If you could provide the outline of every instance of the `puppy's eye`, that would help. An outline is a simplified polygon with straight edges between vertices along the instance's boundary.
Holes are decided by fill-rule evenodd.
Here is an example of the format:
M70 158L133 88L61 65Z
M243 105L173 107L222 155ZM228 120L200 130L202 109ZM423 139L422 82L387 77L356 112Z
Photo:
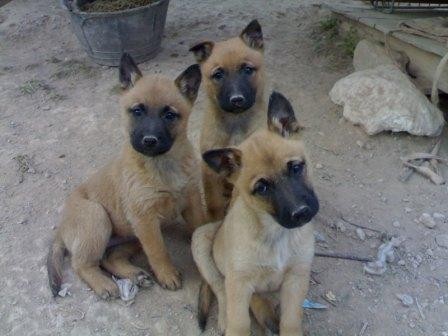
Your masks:
M217 81L219 81L223 79L225 74L224 75L224 71L220 68L219 68L212 74L212 78Z
M255 69L251 66L245 65L242 69L245 74L248 75L252 75L254 73Z
M136 106L131 109L131 113L135 116L137 117L143 115L145 111L144 106L140 105Z
M261 178L263 179L260 179L256 182L253 190L253 194L257 194L261 196L265 196L269 192L270 186L269 182L265 179Z
M162 115L165 120L171 121L175 120L178 116L178 114L172 110L169 106L166 106L163 111Z
M293 175L301 175L303 171L305 163L304 162L292 161L290 162L288 162L288 168L292 176Z

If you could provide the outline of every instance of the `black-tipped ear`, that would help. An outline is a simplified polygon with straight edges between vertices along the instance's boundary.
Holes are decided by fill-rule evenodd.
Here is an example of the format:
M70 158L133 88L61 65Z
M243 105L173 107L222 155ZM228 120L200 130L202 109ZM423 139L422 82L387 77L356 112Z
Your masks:
M235 148L222 148L220 149L208 150L202 154L202 157L209 167L219 174L228 177L236 171L241 167L241 158L242 154L241 151Z
M175 79L175 83L181 93L187 98L190 103L192 103L196 100L202 77L201 74L200 68L198 64L195 64L190 66L184 71Z
M268 112L268 126L269 130L277 133L284 137L288 136L292 133L297 132L302 126L297 122L294 111L290 103L287 98L280 93L273 91L269 99Z
M240 37L248 46L255 49L262 50L264 45L263 42L263 35L261 26L257 20L255 19L248 24L245 29L241 32Z
M120 83L123 89L128 89L134 86L137 81L142 77L142 74L132 57L127 53L123 53L120 61L119 72L119 77Z
M204 62L211 54L212 50L214 46L214 43L210 41L206 41L195 45L188 50L192 52L193 52L194 55L197 62L200 63Z

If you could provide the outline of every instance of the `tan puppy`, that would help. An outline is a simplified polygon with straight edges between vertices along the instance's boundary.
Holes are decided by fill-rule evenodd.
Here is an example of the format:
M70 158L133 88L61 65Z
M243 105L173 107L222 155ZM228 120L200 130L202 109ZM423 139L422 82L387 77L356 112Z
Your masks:
M207 110L204 116L200 139L200 148L201 152L214 148L238 145L250 134L264 124L264 118L258 113L265 110L263 94L265 81L264 74L263 37L261 27L257 20L253 20L238 36L221 42L212 42L208 41L200 43L190 49L200 64L203 77L203 82L207 95ZM229 201L232 187L223 179L204 165L203 170L203 177L205 196L210 221L222 219Z
M145 271L131 264L128 260L133 250L132 246L120 247L104 259L106 248L111 237L137 237L161 286L173 290L182 287L180 274L170 260L161 232L161 225L182 215L192 232L204 220L199 191L200 176L196 173L198 169L192 147L187 138L187 121L201 81L199 65L190 66L174 81L159 75L143 76L129 54L123 54L120 67L120 81L125 90L121 98L121 105L125 121L125 129L128 140L119 156L78 187L67 199L60 224L53 244L50 249L47 265L51 290L56 296L60 288L62 263L65 251L70 252L72 265L76 273L102 298L116 297L119 291L112 279L100 270L100 263L109 272L119 277L129 278L138 283L144 281L147 275Z
M299 127L290 104L281 94L275 92L271 95L268 111L268 130L257 131L237 147L210 150L203 154L204 161L214 170L222 176L230 180L234 187L229 210L222 224L216 223L208 224L197 229L193 236L192 245L193 257L204 279L211 287L218 300L220 329L226 331L226 335L249 335L250 330L249 306L257 305L255 293L280 291L281 308L280 325L280 335L302 335L302 305L308 290L311 265L314 253L313 226L310 222L319 210L319 204L311 183L310 164L306 155L303 142L288 137L298 131Z

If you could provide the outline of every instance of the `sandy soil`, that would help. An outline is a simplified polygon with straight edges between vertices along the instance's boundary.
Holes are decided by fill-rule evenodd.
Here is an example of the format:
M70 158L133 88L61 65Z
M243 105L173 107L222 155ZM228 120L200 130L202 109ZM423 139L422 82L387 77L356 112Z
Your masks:
M448 335L448 250L437 246L435 236L448 232L448 222L439 220L435 229L430 230L415 221L423 212L448 214L446 186L435 186L415 175L405 185L397 180L400 169L400 156L427 148L432 140L404 135L384 134L370 138L360 129L341 119L341 109L329 100L328 93L335 81L353 70L351 66L333 67L328 58L315 55L310 34L312 27L319 19L319 10L311 5L316 1L210 1L173 0L170 5L162 51L155 59L140 66L146 71L160 72L173 77L194 61L187 49L193 42L207 38L224 38L236 34L253 18L260 19L265 35L269 88L275 88L291 98L301 120L307 127L304 136L315 165L315 185L323 204L316 228L327 241L318 243L319 249L374 257L381 242L377 235L369 233L365 242L357 238L354 227L346 223L336 228L339 213L356 223L406 238L385 276L377 277L363 274L362 263L319 258L315 259L310 298L323 303L322 295L331 291L338 301L325 311L306 311L305 324L307 335ZM65 282L71 284L69 297L53 299L48 289L44 261L48 245L58 221L63 201L70 191L117 152L123 140L117 103L117 69L94 65L85 55L70 28L68 17L57 1L43 0L30 1L16 0L0 9L0 273L0 328L2 335L199 335L194 315L199 278L192 261L187 242L180 234L169 234L168 242L175 262L184 274L184 288L176 292L164 291L158 286L139 292L133 305L125 306L121 301L105 302L99 300L66 267ZM192 138L196 140L202 109L202 96L192 119ZM405 308L395 294L410 294L414 299L414 305ZM216 320L211 320L206 335L216 335ZM448 145L445 140L440 154L447 155Z

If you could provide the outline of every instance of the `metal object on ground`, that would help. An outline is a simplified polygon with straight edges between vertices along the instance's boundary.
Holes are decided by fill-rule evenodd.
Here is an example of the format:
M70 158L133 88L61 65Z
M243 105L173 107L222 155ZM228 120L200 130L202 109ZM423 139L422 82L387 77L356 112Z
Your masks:
M391 13L395 10L448 10L448 1L446 0L432 1L428 0L416 1L394 0L370 0L371 4L375 9L380 10L384 12Z
M152 2L148 5L127 10L108 12L85 12L80 9L87 0L62 0L69 13L73 28L78 39L92 60L99 64L113 66L118 66L122 53L126 52L130 53L136 62L140 63L154 57L160 49L165 23L168 8L169 0L161 0Z

